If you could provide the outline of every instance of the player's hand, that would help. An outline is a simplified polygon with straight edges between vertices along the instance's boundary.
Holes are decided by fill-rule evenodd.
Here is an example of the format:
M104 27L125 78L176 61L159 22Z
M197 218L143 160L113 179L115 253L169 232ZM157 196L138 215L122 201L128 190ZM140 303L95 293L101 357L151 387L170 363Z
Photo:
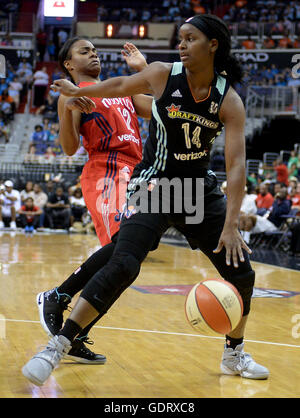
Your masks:
M233 266L238 269L239 261L243 262L245 261L244 256L242 249L246 250L250 254L252 253L251 249L247 245L243 239L238 229L234 228L224 228L221 234L218 244L217 248L213 251L215 254L220 253L224 246L226 253L226 263L229 267L231 265L231 261L233 261Z
M74 98L70 98L65 102L65 106L70 110L78 110L82 113L86 113L87 114L91 113L95 110L96 106L94 102L89 98L84 96L82 97Z
M50 87L53 91L57 91L66 96L76 97L80 97L80 88L76 86L71 82L65 79L58 79L60 80L55 80L51 86Z
M121 52L128 66L132 69L136 71L140 71L147 67L147 63L145 58L139 50L135 45L129 42L126 42L123 47L123 49Z

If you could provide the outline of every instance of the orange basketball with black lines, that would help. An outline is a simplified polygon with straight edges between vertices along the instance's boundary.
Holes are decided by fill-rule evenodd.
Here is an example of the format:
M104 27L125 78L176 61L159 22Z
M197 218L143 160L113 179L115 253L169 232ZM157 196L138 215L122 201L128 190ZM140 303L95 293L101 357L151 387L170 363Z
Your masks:
M203 333L210 331L224 335L229 333L236 328L242 318L243 312L243 301L237 289L230 282L220 279L208 279L194 285L187 296L185 304L185 311L188 322L198 331Z

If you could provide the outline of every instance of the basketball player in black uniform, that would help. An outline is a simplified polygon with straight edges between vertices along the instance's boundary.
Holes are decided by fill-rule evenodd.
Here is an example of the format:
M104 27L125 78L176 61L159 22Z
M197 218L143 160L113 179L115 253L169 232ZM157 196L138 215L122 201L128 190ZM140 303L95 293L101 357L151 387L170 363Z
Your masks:
M108 97L119 97L148 92L154 96L149 134L142 162L136 166L128 188L128 205L121 224L113 254L105 266L96 273L85 286L72 312L59 334L49 341L47 348L32 358L23 368L23 374L35 384L43 384L63 356L69 351L72 341L81 330L97 318L138 276L141 264L151 250L156 249L162 234L172 225L184 234L193 249L198 248L206 254L224 279L232 283L240 292L244 306L243 317L238 326L227 336L221 367L223 373L254 379L267 379L269 374L268 369L256 363L249 354L243 351L243 340L255 278L255 274L251 267L248 254L250 250L243 240L238 230L238 221L245 183L245 140L244 135L245 113L241 99L231 86L241 78L241 68L230 54L230 34L224 22L213 15L199 15L187 20L180 28L180 41L179 50L181 62L172 64L156 62L151 64L141 72L129 77L118 77L99 84L79 89L67 80L57 80L52 87L67 96ZM170 214L160 209L156 214L148 210L135 212L137 195L146 183L147 191L139 199L151 202L152 194L162 178L192 179L189 195L183 198L193 201L197 198L195 191L197 179L204 178L204 216L202 221L196 224L188 223L185 210L176 214L174 196L170 197L171 207ZM214 139L225 126L225 151L227 178L227 205L217 185L216 177L208 168L210 150ZM162 200L162 194L158 193L160 204Z

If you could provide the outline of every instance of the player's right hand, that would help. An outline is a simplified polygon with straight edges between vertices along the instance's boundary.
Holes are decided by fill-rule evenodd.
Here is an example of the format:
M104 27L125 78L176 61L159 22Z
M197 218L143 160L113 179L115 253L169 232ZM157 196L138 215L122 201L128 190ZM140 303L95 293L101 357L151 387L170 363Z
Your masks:
M95 110L96 106L94 102L90 98L83 96L84 97L74 98L70 98L65 102L65 106L70 110L78 110L82 113L86 113L87 114L91 113Z

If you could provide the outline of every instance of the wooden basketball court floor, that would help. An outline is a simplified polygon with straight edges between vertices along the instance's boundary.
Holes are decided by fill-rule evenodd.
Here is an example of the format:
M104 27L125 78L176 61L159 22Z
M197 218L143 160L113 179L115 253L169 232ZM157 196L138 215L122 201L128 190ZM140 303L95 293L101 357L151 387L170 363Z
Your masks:
M252 263L257 273L255 297L252 301L252 310L246 333L245 351L251 353L255 360L269 368L270 378L264 381L254 381L235 376L225 376L220 373L220 363L224 341L223 336L197 334L186 321L184 311L185 296L190 286L205 278L219 277L215 269L199 251L163 244L147 258L135 283L121 297L102 320L95 326L90 335L95 344L90 348L107 356L107 363L103 365L84 365L63 361L43 387L39 388L29 383L22 375L21 368L35 352L49 341L40 325L35 300L37 292L48 290L59 284L99 246L95 236L73 235L42 235L26 236L21 233L2 233L0 251L0 396L4 398L80 398L197 398L300 397L300 272L289 269L258 263Z

